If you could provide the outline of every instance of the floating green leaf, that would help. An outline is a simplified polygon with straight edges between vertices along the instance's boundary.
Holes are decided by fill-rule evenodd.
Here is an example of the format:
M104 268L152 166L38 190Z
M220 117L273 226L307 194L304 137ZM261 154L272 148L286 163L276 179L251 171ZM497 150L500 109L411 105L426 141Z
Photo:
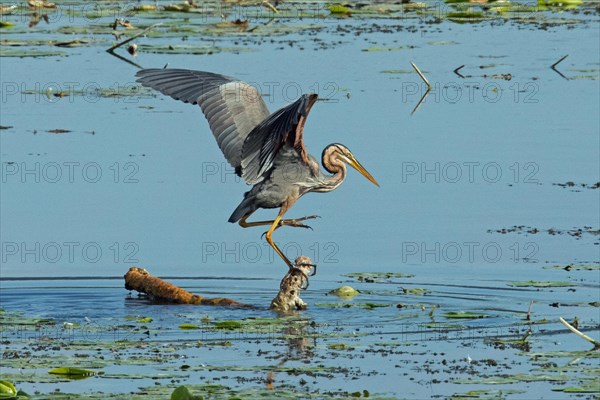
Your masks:
M242 323L238 321L230 320L226 321L220 321L215 323L215 328L219 329L230 330L239 329L242 327Z
M199 326L194 324L185 323L180 325L179 324L179 328L185 330L191 330L200 329L200 327Z
M17 390L13 383L10 382L5 380L0 380L0 399L13 397L17 395Z
M48 371L49 374L58 375L62 375L76 378L80 378L93 376L97 374L97 372L90 370L83 369L70 367L59 367Z
M193 396L187 388L187 387L184 386L180 386L174 390L170 397L170 400L197 400L204 399L200 396Z
M346 344L342 343L333 343L335 344L330 344L327 346L329 349L340 350L345 350L350 348L351 347Z
M67 54L61 51L43 50L32 50L14 49L10 49L0 48L0 57L16 57L20 58L29 57L43 57L64 56Z
M340 5L330 5L328 8L331 13L334 14L347 15L351 15L352 11L348 8L344 6Z
M335 295L341 297L353 297L359 294L359 291L355 289L350 286L342 286L329 292L329 294Z

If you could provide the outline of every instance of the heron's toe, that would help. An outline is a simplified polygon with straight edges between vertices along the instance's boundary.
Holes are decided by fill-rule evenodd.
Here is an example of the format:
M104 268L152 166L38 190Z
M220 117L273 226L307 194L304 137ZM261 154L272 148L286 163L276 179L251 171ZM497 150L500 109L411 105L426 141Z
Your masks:
M300 221L311 219L322 218L318 215L310 215L312 216L307 216L302 218L296 219Z
M299 227L313 230L313 228L311 226L298 222L298 220L292 220L286 225L294 227Z

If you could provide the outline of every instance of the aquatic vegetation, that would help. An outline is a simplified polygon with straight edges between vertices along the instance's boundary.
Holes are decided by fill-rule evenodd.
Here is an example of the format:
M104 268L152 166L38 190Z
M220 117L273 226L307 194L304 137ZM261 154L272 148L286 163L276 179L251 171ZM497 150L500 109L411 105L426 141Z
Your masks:
M98 372L90 370L78 368L70 367L57 367L47 372L50 374L57 375L66 376L72 379L81 379L93 376L99 373Z
M46 50L41 50L33 49L29 50L17 49L12 49L0 48L0 57L12 57L21 58L30 57L34 58L43 57L62 57L67 56L66 52L55 50L56 51Z
M0 311L0 337L2 345L0 397L69 400L259 399L321 399L435 397L456 400L583 396L594 398L599 392L598 351L580 351L590 346L560 325L557 317L579 317L581 330L597 339L597 264L593 258L565 252L565 258L541 259L539 264L518 264L519 273L492 265L484 274L465 272L442 265L416 267L410 263L387 263L375 258L366 271L390 269L386 272L356 272L319 281L305 293L309 308L284 317L266 307L277 281L195 280L190 287L225 296L232 290L260 307L248 311L156 305L146 298L127 298L120 286L92 283L83 289L56 290L47 282L24 283L22 290L2 283L2 303L25 311ZM49 9L31 10L25 2L2 9L0 55L14 67L28 56L27 68L51 71L52 80L81 60L100 84L89 90L32 90L30 85L15 94L27 104L26 113L37 114L35 96L45 96L65 109L81 113L82 97L100 98L99 107L116 104L107 115L119 122L113 149L100 154L158 154L173 150L144 135L143 149L129 149L130 123L143 113L156 118L157 105L148 100L129 106L118 99L152 99L156 94L137 86L109 87L116 80L132 81L133 67L104 53L105 49L159 22L164 24L135 39L137 57L118 49L126 60L148 66L222 65L229 71L245 71L249 60L298 60L290 56L303 53L308 67L301 79L318 78L312 60L331 63L333 71L327 78L338 82L330 106L341 100L344 107L373 100L372 82L385 81L384 90L396 95L390 114L397 115L406 107L404 82L421 82L409 65L411 58L430 70L432 80L464 82L451 71L463 63L465 78L500 86L505 99L519 92L508 88L530 78L548 93L557 79L567 89L599 78L597 63L581 64L574 51L564 67L565 81L547 67L569 50L561 47L572 32L595 27L598 17L597 2L543 0L527 4L510 1L485 1L328 3L293 0L267 6L261 0L184 2L177 0L141 1L123 6L123 2L69 0ZM50 141L85 159L89 153L74 151L73 143L89 142L104 150L98 136L77 135L89 118L86 111L79 121L45 124L15 156L10 144L2 157L17 163L30 152L51 159L60 159L57 145L41 150ZM535 239L598 241L597 227L550 226L543 228L518 226L492 230L491 234L537 235ZM546 165L547 180L540 187L568 197L593 195L597 185L589 176L554 176ZM349 68L330 58L329 50L343 49L376 68L368 74L357 67L356 78L342 72ZM27 115L14 119L3 111L2 141L30 130ZM545 53L514 51L510 44L519 30L536 34L531 46ZM427 145L427 134L405 135L404 124L398 124L402 139L392 145ZM437 120L434 109L443 107L443 87L428 98L428 120ZM486 102L497 111L498 121L489 118L490 130L511 111ZM162 186L172 184L148 167L145 184L159 179ZM481 35L480 42L498 44L474 49L467 33ZM561 40L546 46L543 29L561 34ZM362 268L358 263L339 267L339 273ZM89 186L90 199L105 192ZM280 80L292 65L289 61L278 73ZM466 104L476 116L480 110L475 102ZM133 113L124 120L118 110L126 108ZM517 200L524 187L511 187ZM72 381L79 369L86 381ZM145 192L136 187L130 201ZM343 128L346 114L333 124ZM464 138L452 136L451 143L459 145ZM493 135L480 140L497 145ZM532 300L531 321L524 318ZM70 373L48 374L56 368ZM36 302L25 303L34 291ZM579 128L571 120L563 126ZM161 112L179 112L169 107Z
M360 282L374 283L375 282L388 282L393 280L396 278L411 278L415 275L393 272L371 272L367 273L359 272L355 272L341 275L343 276L355 279Z
M568 287L577 286L577 285L569 282L559 281L519 281L515 282L512 282L507 285L514 287L528 287L543 288L564 287Z
M138 46L138 51L141 52L163 54L184 54L205 55L209 55L224 52L238 53L243 52L252 51L252 49L238 47L230 48L211 46L200 46L178 45L149 45L143 44Z
M195 324L184 323L179 325L179 328L183 330L194 330L201 329L200 326L199 326Z
M330 294L335 295L340 297L344 297L348 298L353 297L359 294L360 292L350 286L342 286L329 292L327 293Z
M431 291L430 290L423 288L408 288L410 289L403 288L402 290L404 294L406 294L420 296L427 294Z
M490 316L486 314L472 311L449 311L445 313L444 312L444 317L448 319L472 319L489 318Z

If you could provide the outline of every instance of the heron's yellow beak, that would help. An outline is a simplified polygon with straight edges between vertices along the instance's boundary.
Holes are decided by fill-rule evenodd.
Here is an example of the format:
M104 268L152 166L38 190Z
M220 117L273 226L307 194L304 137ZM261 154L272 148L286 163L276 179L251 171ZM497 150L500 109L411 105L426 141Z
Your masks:
M355 157L351 154L347 156L341 153L340 158L348 164L359 172L372 183L379 187L378 183L371 175L358 161Z

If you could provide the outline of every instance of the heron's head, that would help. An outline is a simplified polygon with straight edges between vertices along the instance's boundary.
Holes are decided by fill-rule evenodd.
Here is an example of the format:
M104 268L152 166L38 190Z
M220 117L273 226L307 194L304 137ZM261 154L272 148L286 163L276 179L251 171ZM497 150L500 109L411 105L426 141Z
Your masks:
M378 182L370 174L358 161L350 150L346 146L336 143L328 146L323 150L322 159L323 165L328 172L335 173L339 170L344 167L344 163L349 165L355 169L375 185L379 186Z

